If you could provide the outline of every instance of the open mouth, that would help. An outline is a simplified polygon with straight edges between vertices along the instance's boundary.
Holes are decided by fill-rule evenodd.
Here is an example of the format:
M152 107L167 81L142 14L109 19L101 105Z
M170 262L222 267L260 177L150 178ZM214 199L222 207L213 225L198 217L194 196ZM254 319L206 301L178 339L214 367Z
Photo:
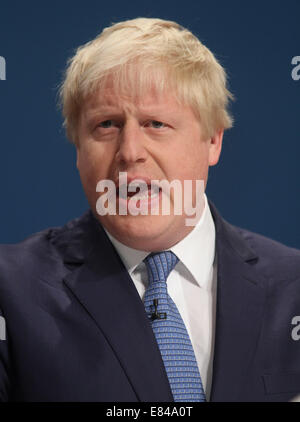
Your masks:
M130 183L130 188L130 190L134 190L132 192L127 189L129 189L129 185L125 184L117 187L116 193L118 198L125 200L128 200L134 197L134 200L139 201L151 200L159 196L162 191L161 187L154 185L144 183L140 184L139 183L135 184Z

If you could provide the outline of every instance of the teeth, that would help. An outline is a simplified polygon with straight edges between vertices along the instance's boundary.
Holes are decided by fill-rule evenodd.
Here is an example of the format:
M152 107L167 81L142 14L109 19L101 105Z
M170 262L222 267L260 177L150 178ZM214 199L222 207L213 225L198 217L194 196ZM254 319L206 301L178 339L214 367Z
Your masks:
M148 195L148 190L147 192L143 194L140 194L138 193L134 195L136 196L132 197L128 196L127 199L128 199L132 198L134 202L135 201L142 200L150 198L154 198L158 196L159 193L151 194L153 195Z
M154 198L158 196L161 190L162 189L159 189L155 186L152 192L150 185L147 190L143 189L140 188L142 188L141 184L137 183L136 184L132 184L130 185L134 188L131 195L129 195L127 190L128 188L126 185L126 189L125 194L123 197L123 192L124 186L121 187L123 188L118 189L118 194L121 198L129 200L129 199L133 199L134 203L135 202L139 200L145 200L150 198ZM137 188L139 188L139 192L136 192ZM122 196L121 194L122 191Z
M132 183L131 181L130 186L136 189L138 186L139 188L143 186L144 185L142 185L139 183Z

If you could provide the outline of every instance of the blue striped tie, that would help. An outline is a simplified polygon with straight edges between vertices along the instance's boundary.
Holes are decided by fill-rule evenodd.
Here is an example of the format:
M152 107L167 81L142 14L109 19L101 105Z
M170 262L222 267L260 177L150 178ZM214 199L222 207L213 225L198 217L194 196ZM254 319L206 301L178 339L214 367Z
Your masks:
M201 402L206 401L201 379L193 348L187 331L185 325L175 304L168 294L166 281L170 273L177 263L179 258L171 251L164 252L152 253L144 259L147 268L149 284L144 297L144 301L145 309L151 323L159 347L175 402Z

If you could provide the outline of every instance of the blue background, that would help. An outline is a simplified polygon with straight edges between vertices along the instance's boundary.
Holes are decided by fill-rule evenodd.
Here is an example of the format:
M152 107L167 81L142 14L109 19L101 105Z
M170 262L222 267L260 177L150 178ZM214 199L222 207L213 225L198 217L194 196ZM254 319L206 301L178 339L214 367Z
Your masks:
M60 225L84 212L87 206L75 165L75 148L65 139L60 113L57 107L56 87L61 80L66 61L72 55L75 48L93 38L105 27L115 22L140 16L157 17L174 20L193 31L216 55L228 72L231 90L236 98L231 109L235 119L235 127L225 134L221 162L210 170L207 193L224 217L232 223L266 235L294 247L300 248L299 216L300 212L299 177L300 138L299 134L300 82L292 79L292 58L300 54L300 32L299 28L300 0L275 1L189 0L182 2L152 0L148 2L134 1L54 1L48 2L18 1L2 2L0 9L0 56L5 57L7 66L7 81L0 81L0 134L1 139L0 170L1 203L0 212L0 242L16 242L33 232L55 225Z

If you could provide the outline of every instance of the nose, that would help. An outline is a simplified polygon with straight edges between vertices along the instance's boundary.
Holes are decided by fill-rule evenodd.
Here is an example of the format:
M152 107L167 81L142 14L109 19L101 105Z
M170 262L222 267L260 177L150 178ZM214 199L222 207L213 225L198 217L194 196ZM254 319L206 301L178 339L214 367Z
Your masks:
M124 125L120 133L119 138L119 148L117 152L116 157L120 164L125 164L127 165L137 163L141 163L145 161L147 157L147 152L144 146L144 135L139 123L135 121L127 121Z

